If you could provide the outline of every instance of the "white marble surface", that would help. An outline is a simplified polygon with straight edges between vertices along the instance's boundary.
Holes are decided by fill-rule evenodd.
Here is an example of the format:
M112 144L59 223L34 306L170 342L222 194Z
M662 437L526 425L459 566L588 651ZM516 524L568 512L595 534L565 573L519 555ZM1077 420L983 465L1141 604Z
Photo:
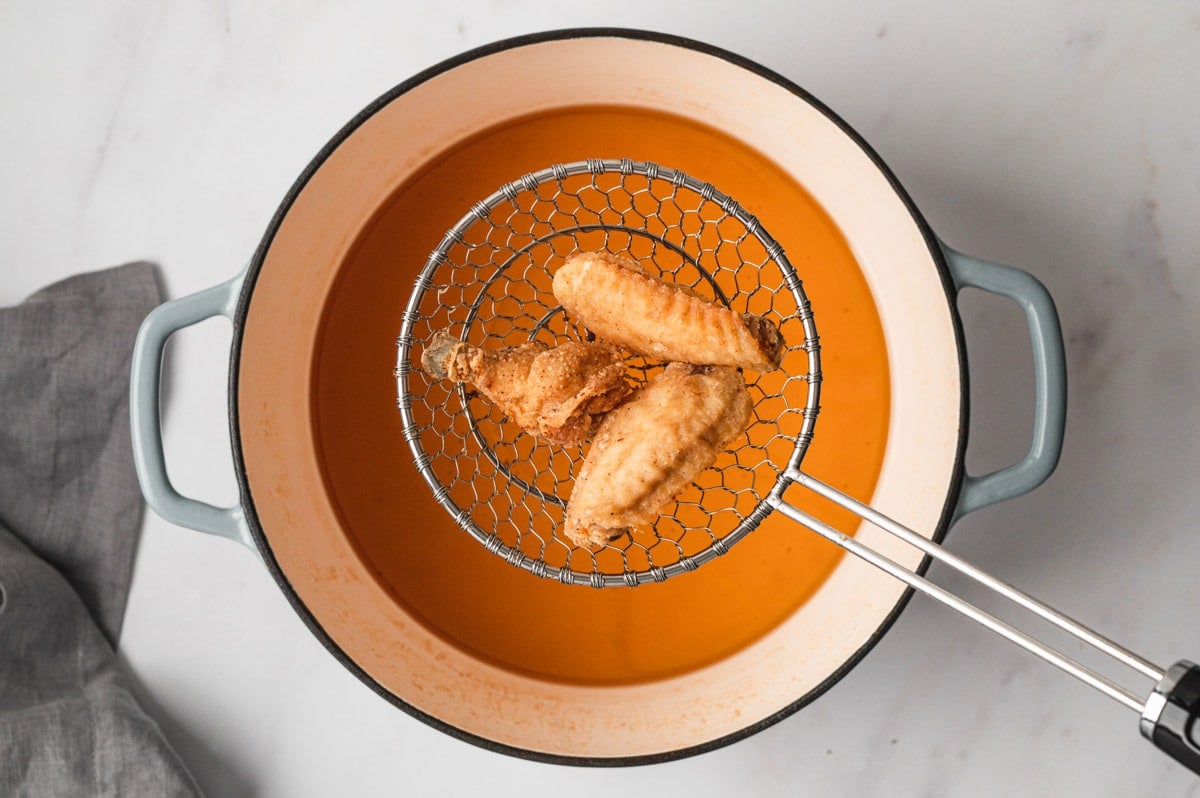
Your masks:
M1162 663L1200 655L1200 534L1200 356L1200 7L1191 2L787 3L613 2L573 6L552 2L165 3L125 0L86 4L14 0L0 5L0 303L11 304L56 277L134 259L157 260L173 297L229 278L246 261L287 187L328 137L371 99L415 72L473 45L539 29L600 24L658 29L710 41L760 61L809 89L859 129L895 170L940 235L961 250L1025 267L1046 282L1058 301L1067 340L1071 385L1066 446L1058 472L1036 493L967 518L949 538L953 549ZM121 648L149 706L203 787L213 796L648 794L858 796L1199 796L1200 783L1140 739L1134 714L921 598L917 598L869 658L814 705L744 742L689 760L634 769L580 770L530 763L478 750L426 727L385 703L341 667L305 629L259 563L238 547L172 526L152 515L146 520ZM206 321L173 343L166 437L171 473L184 492L222 503L235 498L224 412L228 325ZM969 462L976 471L1019 456L1029 425L1029 367L1019 315L1004 303L969 296L964 302L971 353L975 417Z

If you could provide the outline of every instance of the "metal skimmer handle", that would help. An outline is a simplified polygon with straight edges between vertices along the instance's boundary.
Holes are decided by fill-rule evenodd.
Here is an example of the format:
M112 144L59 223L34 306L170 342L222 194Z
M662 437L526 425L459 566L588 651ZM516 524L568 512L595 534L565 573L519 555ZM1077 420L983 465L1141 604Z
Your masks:
M783 500L779 494L770 501L777 511L854 555L1069 674L1139 714L1141 733L1162 751L1200 775L1200 667L1188 661L1180 661L1165 672L1160 667L1023 592L985 572L883 514L798 469L789 469L783 479L808 489L850 511L866 521L976 581L999 596L1045 620L1108 658L1157 681L1152 691L1146 699L1008 623L1001 620L853 538L833 528Z
M1142 734L1159 748L1195 773L1200 774L1200 687L1200 667L1184 659L1172 666L1155 687L1142 712L1140 727Z

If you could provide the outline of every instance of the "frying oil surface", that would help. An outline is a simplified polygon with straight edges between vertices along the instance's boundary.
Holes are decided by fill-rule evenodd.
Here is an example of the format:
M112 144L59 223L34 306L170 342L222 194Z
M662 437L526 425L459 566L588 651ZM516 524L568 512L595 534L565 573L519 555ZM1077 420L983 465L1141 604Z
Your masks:
M590 684L633 683L685 673L738 651L772 629L812 595L840 559L841 550L774 514L726 555L690 574L633 589L568 587L537 578L489 553L458 527L434 498L413 464L394 402L394 340L415 274L438 241L472 204L515 177L554 163L595 157L649 160L686 171L736 198L785 246L812 302L822 343L822 412L804 469L852 495L870 499L886 444L889 407L888 366L881 328L869 290L841 233L807 193L760 154L717 132L681 118L627 108L589 107L532 116L496 127L443 154L401 188L365 230L342 269L328 304L318 353L314 417L326 481L347 530L382 585L432 631L465 651L504 667L544 678ZM801 504L847 531L856 528L849 515L814 501ZM782 463L791 448L779 447ZM803 395L787 401L802 407Z

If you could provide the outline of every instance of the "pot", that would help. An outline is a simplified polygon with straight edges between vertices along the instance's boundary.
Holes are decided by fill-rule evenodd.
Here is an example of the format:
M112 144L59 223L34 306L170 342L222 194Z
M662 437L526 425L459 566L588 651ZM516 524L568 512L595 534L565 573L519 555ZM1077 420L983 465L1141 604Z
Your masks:
M492 750L546 761L594 764L647 763L701 752L750 735L811 702L853 667L889 627L909 597L903 584L829 547L811 590L750 638L718 639L698 661L634 669L620 678L553 670L462 642L446 618L470 628L496 623L487 606L456 599L455 562L435 574L413 564L447 521L412 467L391 390L392 344L411 285L434 239L421 252L395 251L415 226L449 227L421 186L458 190L439 170L467 148L491 154L462 179L493 187L519 175L521 133L504 149L489 144L532 120L565 118L580 107L667 116L681 139L716 137L747 160L711 158L706 167L750 182L739 199L754 212L757 164L799 187L840 245L864 293L844 309L876 318L886 386L880 412L878 458L837 478L881 511L938 541L961 515L1036 488L1055 468L1062 440L1066 396L1061 335L1049 293L1026 272L961 255L941 244L889 169L858 135L816 99L785 79L743 58L697 42L640 31L591 29L547 33L499 42L438 64L386 93L343 128L315 158L285 197L246 269L224 284L159 306L143 323L134 354L131 405L137 470L148 504L168 521L238 541L258 554L299 615L330 652L384 699L441 730ZM222 509L182 496L169 484L164 465L158 403L162 351L170 334L217 314L235 325L229 364L230 425L241 503ZM1035 425L1028 455L1013 466L980 477L964 473L969 381L956 295L970 286L1016 300L1028 320L1035 367ZM898 547L864 527L856 535L907 567L924 569L919 553ZM462 558L465 589L479 545L456 530L443 551ZM840 434L831 371L817 440ZM482 553L491 565L512 571L516 592L539 580ZM850 351L856 335L822 339L826 351ZM480 196L465 188L450 203L460 215ZM731 562L759 536L773 546L771 534L758 530L728 556ZM584 588L550 584L549 602ZM597 625L597 650L619 648ZM791 253L803 275L822 266ZM825 295L826 320L837 317L835 298ZM659 585L636 589L657 602ZM640 157L605 151L578 157ZM765 208L786 228L788 213ZM820 289L812 289L814 308L821 319Z

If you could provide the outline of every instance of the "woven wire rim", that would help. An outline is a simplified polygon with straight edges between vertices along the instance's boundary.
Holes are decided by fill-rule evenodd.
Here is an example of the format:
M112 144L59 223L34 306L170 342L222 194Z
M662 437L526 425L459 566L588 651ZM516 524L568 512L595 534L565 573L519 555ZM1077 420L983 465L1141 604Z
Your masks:
M591 159L551 165L505 184L473 206L445 235L430 255L416 279L402 319L396 366L397 404L403 423L403 435L412 451L415 465L439 502L460 527L492 553L539 577L590 587L630 586L662 581L697 568L722 554L756 528L771 512L788 483L784 473L797 469L812 438L818 413L822 378L819 339L810 303L801 281L782 246L732 197L682 171L651 162L626 159ZM433 273L449 261L448 252L453 246L467 243L465 234L473 225L486 221L493 210L503 202L513 202L524 192L532 192L545 183L579 175L613 174L645 176L648 181L661 180L699 195L703 201L715 203L724 212L739 221L764 247L770 260L780 268L786 288L792 293L806 338L799 347L807 353L807 395L801 423L787 467L781 469L773 487L733 529L707 547L667 565L618 573L584 572L551 565L508 544L493 530L484 530L471 518L471 509L458 506L430 466L430 456L420 441L421 428L414 419L409 381L412 369L413 327L423 317L418 308L427 291L434 287ZM509 474L480 436L472 418L472 432L486 456L527 493L536 491L542 500L564 505L561 498L548 495ZM575 229L602 229L652 237L659 243L678 251L673 243L644 231L620 225L599 224ZM477 303L469 312L463 334L478 312ZM467 396L465 386L456 387L465 408ZM725 300L714 284L718 299Z

